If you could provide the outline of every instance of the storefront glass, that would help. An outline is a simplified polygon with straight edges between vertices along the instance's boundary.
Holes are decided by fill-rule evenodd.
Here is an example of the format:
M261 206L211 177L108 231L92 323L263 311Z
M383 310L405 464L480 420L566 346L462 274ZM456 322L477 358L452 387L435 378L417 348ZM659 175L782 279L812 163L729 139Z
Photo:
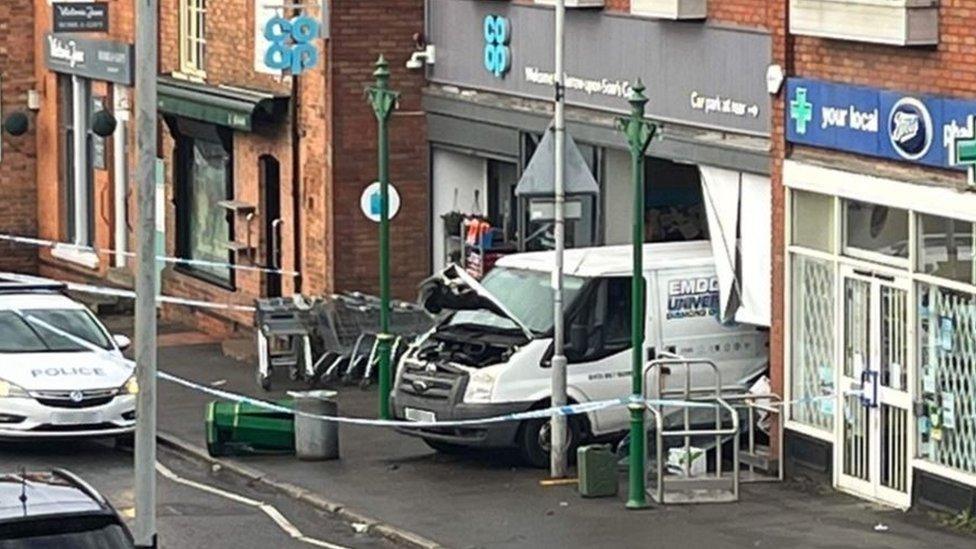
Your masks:
M825 430L833 430L834 399L829 397L834 393L834 353L836 317L834 303L834 271L832 262L795 255L792 264L792 325L791 395L795 402L791 409L791 419L806 425Z
M907 259L909 252L909 231L908 212L904 210L852 200L845 200L845 252L849 255L861 255L865 252L874 256L879 255Z
M792 207L791 211L792 223L792 244L821 251L828 252L833 251L834 201L833 197L825 195L803 191L793 191L792 196Z
M960 282L975 284L973 268L974 257L973 248L974 224L947 218L928 215L918 215L918 270L923 273Z
M179 140L179 172L183 177L179 184L181 190L178 221L178 241L182 244L180 252L183 257L221 263L226 263L230 260L227 244L232 241L231 213L219 203L232 198L232 187L230 155L222 143L203 139L186 137ZM228 287L233 286L232 271L228 266L190 265L182 269L203 279Z
M922 404L922 414L917 420L918 455L935 463L970 473L976 473L976 298L972 294L955 291L929 284L918 284L919 313L919 393Z

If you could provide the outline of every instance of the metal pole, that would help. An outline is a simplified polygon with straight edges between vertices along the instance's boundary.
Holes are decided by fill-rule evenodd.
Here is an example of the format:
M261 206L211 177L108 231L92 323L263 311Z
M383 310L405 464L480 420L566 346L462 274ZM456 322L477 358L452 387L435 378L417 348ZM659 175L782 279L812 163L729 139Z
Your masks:
M138 206L137 243L138 265L136 276L135 336L138 391L137 400L137 419L134 454L135 464L135 540L138 547L157 547L155 509L156 489L155 480L156 446L156 290L156 217L157 97L156 79L158 62L157 33L158 0L136 0L136 82L137 128L136 145L137 153L136 184L138 188Z
M366 91L378 123L378 172L380 187L380 220L379 233L380 255L380 297L381 301L380 332L377 337L379 356L379 418L390 419L389 396L392 387L391 356L392 336L389 332L390 298L389 223L389 164L388 129L389 118L396 105L398 94L388 88L390 74L387 61L381 54L375 64L376 69L373 74L377 82Z
M638 79L628 100L631 105L630 117L618 120L618 126L625 135L630 149L634 200L632 233L633 259L632 286L632 401L628 407L631 415L629 474L629 494L627 508L638 509L647 507L646 496L645 452L646 436L644 424L644 405L640 402L643 398L644 335L645 331L643 261L645 186L644 156L656 129L654 125L644 120L645 107L648 99L644 96L644 84Z
M565 337L563 306L563 270L565 239L564 203L565 199L565 116L564 77L565 0L557 0L555 10L555 151L554 186L555 200L554 209L555 225L554 229L555 249L555 260L553 281L554 327L553 353L551 375L552 406L563 406L567 404L567 362L564 349ZM551 441L550 462L552 478L565 478L568 472L568 433L567 416L555 415L551 419Z

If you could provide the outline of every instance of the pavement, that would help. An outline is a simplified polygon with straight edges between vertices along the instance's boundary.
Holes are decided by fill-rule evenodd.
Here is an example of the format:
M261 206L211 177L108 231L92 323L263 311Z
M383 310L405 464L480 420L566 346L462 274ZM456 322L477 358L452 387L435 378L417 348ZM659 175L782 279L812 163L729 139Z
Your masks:
M742 485L741 501L733 504L655 506L641 511L624 510L626 487L623 473L618 497L583 500L572 486L545 487L539 484L546 472L523 467L510 451L447 456L434 452L419 440L379 427L340 426L341 460L306 463L288 455L222 458L227 467L256 472L251 477L302 494L315 494L319 500L380 522L395 531L414 534L447 547L471 548L616 546L621 547L679 547L699 545L711 547L907 548L930 547L970 549L976 545L976 537L941 526L925 512L901 512L860 500L822 486L792 482ZM254 383L254 366L222 356L219 342L196 341L189 346L176 334L159 353L161 369L206 385L251 396L274 399L302 386L277 376L273 392L263 392ZM210 397L175 384L159 381L159 429L168 436L197 448L205 447L204 408ZM377 393L338 386L341 416L377 417ZM170 328L168 333L179 334L179 328Z

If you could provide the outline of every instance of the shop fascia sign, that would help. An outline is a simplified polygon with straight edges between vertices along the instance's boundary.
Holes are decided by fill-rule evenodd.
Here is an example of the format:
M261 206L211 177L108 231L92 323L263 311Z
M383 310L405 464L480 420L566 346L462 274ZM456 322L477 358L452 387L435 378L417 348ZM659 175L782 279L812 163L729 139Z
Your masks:
M52 4L53 14L53 32L107 32L109 28L109 11L108 2L102 1L95 2L56 2Z
M45 37L44 45L46 66L53 71L81 76L87 78L127 85L133 85L133 66L134 52L132 44L103 40L97 40L49 33Z
M959 159L956 154L957 137L967 137L969 115L976 112L976 102L923 95L915 95L880 89L840 84L808 79L788 79L785 115L787 140L796 143L942 168L967 166L959 160L976 162L976 155L967 148Z
M265 25L263 30L264 38L269 44L264 54L264 63L267 68L273 71L287 71L296 76L307 70L314 68L318 64L319 53L313 41L320 37L320 22L306 13L290 19L277 15L270 18Z

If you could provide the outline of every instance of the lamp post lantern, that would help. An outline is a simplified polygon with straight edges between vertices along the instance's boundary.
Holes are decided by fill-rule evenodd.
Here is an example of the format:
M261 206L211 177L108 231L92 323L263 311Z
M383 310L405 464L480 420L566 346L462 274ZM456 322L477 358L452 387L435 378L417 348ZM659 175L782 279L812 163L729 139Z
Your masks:
M375 84L367 89L367 96L378 123L378 180L380 184L380 221L379 226L380 266L379 270L381 307L380 318L380 331L378 336L379 366L378 370L379 382L379 415L381 419L390 419L389 396L392 384L391 367L392 336L389 332L390 301L389 218L389 142L388 129L389 119L395 107L400 94L389 89L390 72L387 61L381 54L375 64Z
M631 300L632 326L631 340L632 348L632 399L628 406L630 414L629 497L626 505L633 510L647 507L646 498L645 451L646 437L644 426L643 383L644 339L645 326L644 301L645 285L643 275L644 212L645 190L644 155L658 127L643 118L648 100L644 94L645 87L639 78L627 99L631 106L631 116L618 119L618 127L625 135L631 155L631 163L633 187L633 231L632 235L633 255L632 290Z

